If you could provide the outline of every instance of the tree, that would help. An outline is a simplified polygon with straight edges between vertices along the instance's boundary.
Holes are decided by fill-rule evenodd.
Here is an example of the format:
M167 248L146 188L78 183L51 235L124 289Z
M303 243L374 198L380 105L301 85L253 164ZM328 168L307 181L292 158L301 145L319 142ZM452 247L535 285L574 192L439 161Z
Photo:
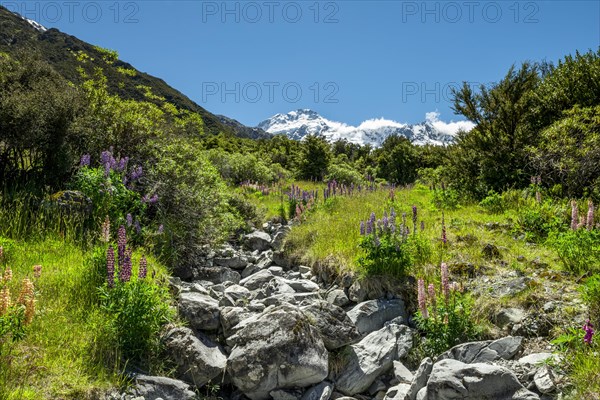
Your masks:
M331 153L329 145L324 138L314 135L307 135L302 144L302 148L298 171L300 179L317 180L322 180L327 173L331 157Z
M377 175L393 183L404 185L414 182L417 176L417 171L419 159L417 151L414 145L406 138L402 136L393 135L388 137L383 143L381 148L376 151L377 156Z

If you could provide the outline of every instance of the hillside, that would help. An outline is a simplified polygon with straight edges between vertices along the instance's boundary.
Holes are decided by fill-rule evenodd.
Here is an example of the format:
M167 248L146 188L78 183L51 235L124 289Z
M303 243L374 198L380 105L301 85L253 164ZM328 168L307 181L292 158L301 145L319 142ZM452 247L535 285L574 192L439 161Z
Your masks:
M170 86L163 80L140 71L130 64L121 60L109 64L103 61L104 54L96 47L75 37L64 33L56 29L46 29L22 18L0 5L0 52L5 52L10 54L20 51L39 53L42 59L54 67L59 73L72 82L81 83L81 77L77 71L79 64L74 54L83 51L91 57L88 63L88 71L92 72L95 67L102 67L109 83L109 89L112 94L117 94L124 99L143 100L145 91L138 88L139 85L151 88L153 94L162 97L179 108L198 113L202 118L209 133L217 134L221 132L240 136L253 138L254 130L239 124L232 124L221 122L219 118L197 104L180 92ZM135 70L135 75L128 75L121 73L118 69Z

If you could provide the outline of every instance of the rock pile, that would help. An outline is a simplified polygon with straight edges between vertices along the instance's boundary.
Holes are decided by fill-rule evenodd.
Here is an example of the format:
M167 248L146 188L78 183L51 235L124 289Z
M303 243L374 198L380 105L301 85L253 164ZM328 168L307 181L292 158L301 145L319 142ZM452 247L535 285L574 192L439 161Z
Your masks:
M498 340L468 343L457 346L434 360L427 358L412 372L407 358L418 337L410 325L409 314L401 295L383 292L376 298L347 277L338 285L326 285L306 267L294 265L283 257L280 247L290 226L267 223L262 230L246 235L240 246L227 245L207 254L204 267L184 270L183 279L172 278L172 288L177 291L179 313L189 326L173 328L164 337L166 356L173 363L178 380L160 377L138 376L131 399L162 400L190 399L206 385L220 385L220 398L261 400L265 399L286 400L370 399L389 400L509 399L514 400L550 399L557 390L557 375L544 363L552 354L534 354L519 358L523 348L523 337L509 336ZM521 316L511 310L502 321L516 322Z

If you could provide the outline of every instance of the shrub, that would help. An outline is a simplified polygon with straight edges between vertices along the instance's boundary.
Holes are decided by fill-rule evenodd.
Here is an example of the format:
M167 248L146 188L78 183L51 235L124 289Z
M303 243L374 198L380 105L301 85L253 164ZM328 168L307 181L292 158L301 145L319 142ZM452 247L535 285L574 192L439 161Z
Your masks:
M518 212L516 228L517 231L525 234L525 240L533 242L543 242L548 236L551 231L562 231L565 227L565 209L561 206L553 204L549 202L544 202L540 204L536 202L530 201L527 205L521 208Z
M349 165L345 163L333 163L329 165L328 174L325 180L330 181L335 181L340 184L351 185L358 185L362 183L363 179L360 173Z
M600 269L600 231L594 230L579 229L574 231L570 230L563 232L552 232L549 237L547 243L556 250L559 257L564 268L571 273L580 274L591 272L598 272Z
M367 275L392 275L401 277L405 276L411 266L412 262L408 240L407 226L404 222L397 227L395 221L396 215L392 208L389 219L385 213L382 220L376 220L375 213L372 213L369 219L365 222L361 221L361 226L360 228L362 237L359 246L366 253L357 259L357 263L362 270Z
M503 213L505 209L504 201L502 196L496 192L492 190L490 190L487 197L486 197L478 204L482 207L487 211L491 213L498 214Z
M240 184L244 182L251 182L255 183L268 184L276 181L283 172L281 166L271 166L259 159L253 154L228 153L220 149L213 149L208 151L208 157L211 162L217 169L223 178L233 184Z
M432 201L436 208L441 209L457 209L459 206L459 194L456 190L452 189L445 188L440 190L438 189L433 190L433 197Z
M436 292L434 284L428 284L427 290L423 279L418 280L418 298L419 310L415 318L419 330L425 334L426 338L423 344L423 349L426 355L433 357L463 342L474 340L479 336L479 330L471 316L471 308L472 302L469 296L462 293L456 283L451 285L448 280L448 270L446 264L441 264L441 288L440 293Z
M589 309L590 315L590 319L593 321L600 321L600 275L596 274L586 280L584 285L581 287L582 297Z

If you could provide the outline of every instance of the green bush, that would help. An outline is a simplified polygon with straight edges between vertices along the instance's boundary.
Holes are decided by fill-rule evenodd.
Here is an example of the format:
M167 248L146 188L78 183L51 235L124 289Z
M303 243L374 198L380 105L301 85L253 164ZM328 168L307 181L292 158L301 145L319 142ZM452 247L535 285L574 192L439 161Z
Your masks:
M483 199L479 204L487 211L494 214L499 214L504 212L505 208L503 197L495 191L492 190L488 192L488 196Z
M566 211L562 206L554 204L550 202L537 203L532 200L525 206L521 208L518 212L516 228L517 232L524 233L527 241L539 243L544 241L552 231L563 231L566 225L564 216Z
M551 247L555 249L559 257L564 268L568 271L575 274L581 274L589 272L600 272L600 231L594 230L579 229L575 231L571 230L563 232L552 232L549 237L547 242Z
M595 321L600 320L600 274L595 274L586 280L584 284L581 289L583 301L587 304L590 314L590 320Z
M435 189L433 192L433 197L432 201L436 208L440 209L451 210L459 208L459 201L460 197L458 192L456 190L447 188L445 189Z
M329 167L328 172L326 179L328 181L335 181L340 184L351 185L351 184L358 185L364 181L360 173L349 165L345 163L331 163Z
M279 179L279 174L283 172L281 168L277 163L277 166L271 166L266 163L253 154L228 153L221 149L212 149L208 151L208 158L221 174L222 178L234 184L240 184L246 182L265 184L271 183Z

